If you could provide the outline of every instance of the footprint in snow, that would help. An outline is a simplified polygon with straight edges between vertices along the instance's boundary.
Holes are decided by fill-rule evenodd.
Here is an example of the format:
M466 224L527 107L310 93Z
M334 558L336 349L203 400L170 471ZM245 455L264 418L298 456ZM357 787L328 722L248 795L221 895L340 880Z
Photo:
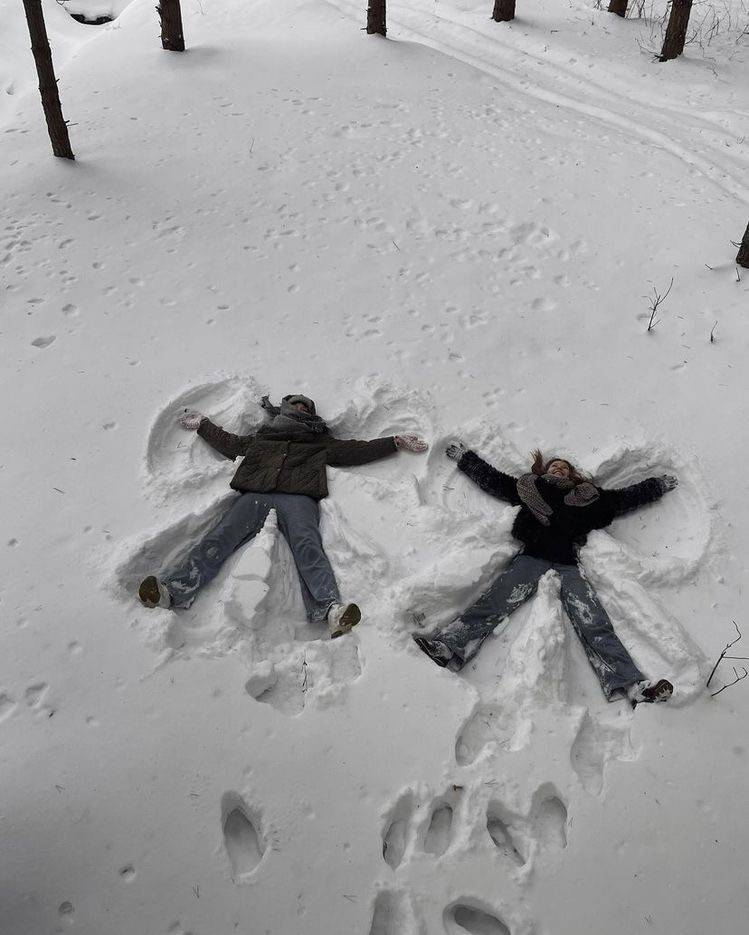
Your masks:
M444 918L445 931L450 935L463 935L467 932L471 935L511 935L510 929L493 912L463 903L457 903L445 909Z
M259 819L254 815L240 796L234 792L228 792L223 796L221 805L222 827L225 848L231 865L233 882L239 883L246 879L257 867L262 859L265 849L263 839L258 831Z

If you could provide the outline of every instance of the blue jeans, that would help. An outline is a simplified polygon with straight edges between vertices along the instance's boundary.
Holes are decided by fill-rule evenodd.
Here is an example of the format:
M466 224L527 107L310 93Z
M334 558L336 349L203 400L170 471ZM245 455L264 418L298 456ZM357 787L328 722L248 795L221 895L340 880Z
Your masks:
M579 565L559 564L519 553L472 607L441 630L430 633L428 637L439 641L453 653L447 667L457 672L476 655L487 636L517 608L536 592L539 579L549 570L557 571L561 580L561 597L564 608L581 642L606 696L610 700L645 678L617 636L609 617Z
M218 522L182 559L179 566L162 574L161 579L171 595L174 607L189 607L199 590L216 576L221 566L232 553L255 537L262 528L271 509L276 509L278 525L291 550L299 576L305 608L310 623L324 620L331 603L341 601L334 574L324 549L319 530L319 506L317 501L305 495L248 492L239 495Z

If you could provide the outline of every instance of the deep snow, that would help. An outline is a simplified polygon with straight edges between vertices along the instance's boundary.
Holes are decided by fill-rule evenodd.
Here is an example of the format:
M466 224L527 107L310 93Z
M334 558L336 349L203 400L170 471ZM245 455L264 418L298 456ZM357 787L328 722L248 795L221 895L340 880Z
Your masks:
M741 932L749 904L742 870L749 837L742 815L749 681L712 698L703 686L717 654L745 621L743 585L749 514L744 482L749 275L737 282L732 246L748 220L746 47L729 36L662 67L637 48L637 21L621 21L583 3L522 5L512 27L491 23L485 3L390 4L391 40L366 37L354 3L289 0L183 4L188 53L162 53L153 3L135 0L110 27L84 27L44 0L76 162L51 159L21 17L2 0L2 102L0 274L4 451L0 461L5 539L1 601L0 730L3 746L0 929L2 933L404 935ZM509 534L514 511L472 489L442 453L456 436L508 471L522 471L532 446L569 454L611 486L669 470L682 480L674 494L591 538L582 561L638 664L676 682L673 704L638 708L606 703L561 610L553 576L460 677L436 668L411 645L411 631L451 617L478 593L515 548ZM133 587L208 522L226 498L232 467L174 424L174 414L189 404L235 430L255 423L261 394L306 391L344 436L368 437L413 429L431 441L430 453L332 473L322 530L345 594L360 601L366 618L351 636L331 643L305 623L289 555L271 523L185 614L142 609ZM674 278L654 333L647 334L648 295ZM724 662L716 686L734 677Z

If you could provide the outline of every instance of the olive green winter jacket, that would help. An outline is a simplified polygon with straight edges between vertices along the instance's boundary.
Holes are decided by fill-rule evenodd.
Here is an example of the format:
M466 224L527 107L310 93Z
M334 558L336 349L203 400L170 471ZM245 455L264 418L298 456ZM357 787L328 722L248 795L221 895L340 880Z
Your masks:
M318 500L328 495L326 466L356 466L386 457L398 451L393 436L366 441L336 439L328 433L309 432L291 439L284 439L262 427L255 434L241 436L228 433L205 417L199 425L198 434L222 455L234 461L237 457L244 457L229 486L242 492L273 492L306 495Z

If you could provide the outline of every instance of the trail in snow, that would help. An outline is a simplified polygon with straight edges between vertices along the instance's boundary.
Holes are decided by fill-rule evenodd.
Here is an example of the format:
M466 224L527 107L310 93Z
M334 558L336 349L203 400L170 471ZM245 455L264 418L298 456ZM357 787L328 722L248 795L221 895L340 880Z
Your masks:
M532 99L578 114L586 119L577 128L589 134L591 123L601 126L600 139L607 140L606 129L620 131L631 141L638 140L663 150L704 175L729 195L749 203L749 189L743 181L749 171L749 148L742 145L749 132L749 114L731 110L731 117L740 122L729 131L703 113L696 116L692 110L672 108L662 103L655 107L647 100L636 101L611 87L595 84L564 68L549 55L534 57L527 47L520 54L517 45L503 42L501 28L486 16L483 29L471 25L474 15L453 16L445 4L420 8L399 3L388 7L388 35L418 42L452 57L489 75L498 86L513 93L513 98L506 98L506 107L516 107L518 98ZM326 0L358 21L362 19L362 9L347 0ZM529 54L539 66L527 79L513 77L518 69L526 70ZM524 110L525 118L539 119L535 112ZM633 56L638 54L633 44Z

